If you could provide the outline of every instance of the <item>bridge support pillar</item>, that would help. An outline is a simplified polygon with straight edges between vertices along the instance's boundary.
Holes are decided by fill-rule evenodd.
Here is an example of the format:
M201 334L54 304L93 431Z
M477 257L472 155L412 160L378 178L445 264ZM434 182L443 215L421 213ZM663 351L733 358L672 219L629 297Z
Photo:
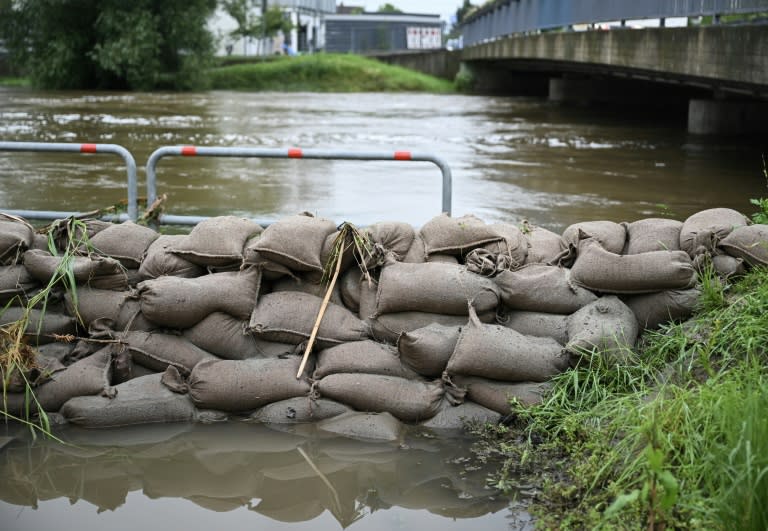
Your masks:
M768 132L768 102L740 101L709 99L690 99L688 110L688 133L708 135L709 134L732 135L763 133Z
M566 103L587 104L595 100L597 89L596 83L592 80L588 79L558 78L549 78L549 88L548 99L553 102Z

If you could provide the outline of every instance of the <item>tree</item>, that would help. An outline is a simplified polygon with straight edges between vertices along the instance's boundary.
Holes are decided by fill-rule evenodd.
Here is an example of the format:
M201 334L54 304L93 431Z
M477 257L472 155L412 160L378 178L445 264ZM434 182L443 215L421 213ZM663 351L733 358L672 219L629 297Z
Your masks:
M389 3L385 3L385 4L380 6L377 11L377 12L382 13L402 13L404 12L393 5Z
M237 23L237 28L228 34L235 40L243 39L273 37L281 30L286 35L293 27L291 21L286 18L281 10L275 6L268 7L261 16L254 15L258 3L260 12L268 2L261 0L222 0L221 5L225 12L231 16Z
M458 8L456 14L456 19L458 25L463 22L465 18L475 10L477 6L473 5L469 0L464 0L462 6Z
M4 0L0 7L0 37L5 40L14 64L21 67L36 85L43 88L66 89L85 88L147 90L155 88L191 89L204 86L204 73L213 55L213 37L205 26L216 5L216 0L102 0L95 2L88 0Z

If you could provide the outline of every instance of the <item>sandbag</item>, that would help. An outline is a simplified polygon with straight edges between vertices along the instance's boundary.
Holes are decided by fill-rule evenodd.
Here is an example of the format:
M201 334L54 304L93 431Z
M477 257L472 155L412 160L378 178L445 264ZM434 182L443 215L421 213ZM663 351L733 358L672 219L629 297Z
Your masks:
M554 339L563 346L568 341L567 330L567 315L546 313L542 312L518 311L505 311L497 316L497 323L505 327L510 328L524 335L543 337L550 337Z
M307 213L281 219L268 226L260 236L248 242L246 249L251 252L257 252L265 258L296 271L311 271L322 273L324 266L321 262L320 256L326 238L336 230L336 224L329 220L315 217Z
M82 396L69 399L61 408L61 413L71 424L91 428L102 428L155 423L188 422L194 421L196 417L196 410L189 395L174 393L161 383L162 374L152 374L133 379L114 387L116 394L113 398L98 396Z
M701 294L701 290L697 288L692 288L685 290L670 290L654 293L624 297L623 302L633 311L641 329L656 329L663 323L681 321L690 317L698 305Z
M373 413L350 412L345 414L322 421L317 424L317 429L321 434L325 434L351 438L366 441L389 442L399 442L403 436L404 428L397 418L387 412Z
M448 254L461 255L485 244L502 240L502 236L492 227L473 215L467 215L457 218L450 217L446 214L441 214L431 219L420 229L419 233L424 243L426 257L435 254Z
M413 241L406 254L401 261L405 263L423 263L427 261L427 257L424 242L421 236L417 233L415 236Z
M303 276L297 276L295 277L284 277L275 281L270 284L272 293L281 292L298 292L307 293L324 299L329 285L327 282L315 282L314 279ZM337 281L332 289L330 301L340 306L345 306L341 296L341 283Z
M141 305L132 292L122 292L96 289L85 287L78 287L75 299L71 293L64 295L69 315L75 316L82 322L85 327L89 328L98 323L105 325L115 331L136 330L150 331L156 329L158 325L147 320L141 311Z
M48 228L46 239L50 236L56 249L62 252L70 248L74 245L79 245L84 246L96 234L112 226L112 222L102 220L95 218L88 218L78 219L70 217L53 221ZM47 242L44 247L36 247L42 250L50 251Z
M4 326L21 321L27 314L27 322L24 334L25 341L32 345L41 345L55 341L55 335L64 336L74 334L76 330L76 320L70 316L50 308L45 311L35 309L27 310L26 308L13 306L15 307L0 308L0 326Z
M718 243L724 239L736 228L748 225L749 221L747 217L735 210L726 208L714 208L697 212L686 219L680 232L680 248L692 257L703 253L716 254Z
M121 334L120 338L130 353L134 362L158 372L166 370L168 366L173 366L183 374L187 374L201 361L218 359L217 357L199 348L183 337L155 332L134 331Z
M254 266L242 271L215 273L196 278L162 277L141 282L137 287L142 312L149 320L165 327L181 329L190 328L215 311L221 311L241 319L248 319L258 296L261 279L261 271Z
M426 262L431 263L439 263L456 265L460 264L460 256L453 255L440 253L441 254L433 254L426 258Z
M408 422L417 422L431 417L437 412L444 393L443 386L440 381L426 382L389 376L366 374L340 373L327 376L317 381L315 385L320 395L346 404L359 411L378 412L388 412L401 420Z
M576 283L590 290L605 293L643 293L674 289L684 289L695 284L696 276L690 257L684 251L654 251L631 255L619 255L606 250L595 240L590 238L580 242L578 248L578 256L571 269L571 279Z
M299 292L281 292L264 295L260 298L250 317L249 328L257 337L270 341L297 345L309 339L322 304L322 298ZM367 325L353 314L341 306L329 302L321 321L316 338L316 344L319 349L346 342L363 340L369 338L369 330Z
M572 314L568 318L568 331L569 341L566 345L566 350L575 355L577 360L583 354L594 350L619 360L623 359L627 350L632 348L638 336L638 323L634 313L630 308L614 295L602 297L589 305Z
M737 258L728 254L719 254L712 256L706 252L695 256L692 261L694 268L699 275L708 275L713 272L724 279L745 274L748 266L742 258Z
M514 400L525 407L541 403L546 393L551 387L551 383L529 382L512 383L476 377L460 376L458 375L452 378L452 384L466 392L466 399L504 415L511 413L510 401Z
M458 315L468 315L468 303L472 302L480 313L495 311L499 301L498 290L492 280L468 271L463 267L458 265L437 263L412 264L389 262L382 269L379 280L375 315L412 311Z
M562 346L553 339L546 337L525 336L513 330L499 325L482 324L472 312L469 323L462 329L454 351L447 365L446 372L450 375L458 374L472 376L478 376L505 381L545 381L568 368L569 362L568 356L563 353Z
M301 359L298 355L284 358L276 358L240 360L216 360L204 361L195 366L190 375L188 384L190 396L197 407L236 412L244 412L253 410L270 403L285 399L308 395L311 387L305 378L297 379L296 377Z
M66 269L67 273L72 275L77 284L85 284L93 288L123 291L128 289L128 278L126 270L118 260L112 258L96 255L89 256L75 256L70 258ZM24 253L23 258L24 265L32 276L47 286L56 275L61 276L63 256L52 256L49 252L37 250L29 250Z
M214 312L192 327L183 331L183 336L198 347L223 359L247 359L257 357L271 357L283 354L291 354L295 349L295 345L268 342L254 337L248 329L248 321L238 319L222 312Z
M96 253L116 259L127 268L138 268L150 244L159 237L158 233L150 228L129 221L119 224L113 224L90 237L90 244Z
M32 244L35 232L33 226L21 218L2 213L0 213L0 264L5 265L9 265L16 264L22 255Z
M449 401L444 399L436 415L429 419L418 424L423 427L434 430L462 430L472 423L489 424L495 424L499 422L501 418L501 414L493 410L479 404L467 401L457 405L452 405Z
M768 225L760 224L738 227L719 242L718 247L723 250L731 256L742 259L751 266L768 266Z
M509 223L495 223L489 226L503 239L498 241L489 243L482 246L483 249L495 255L501 255L506 257L509 261L511 265L510 269L514 269L518 268L524 264L526 260L528 252L528 243L525 236L519 228L513 224Z
M205 267L224 267L235 264L239 265L243 259L243 250L246 243L249 239L262 233L263 229L260 225L246 218L234 216L217 216L202 221L195 226L186 237L175 240L170 248L171 252L192 263Z
M352 411L348 406L329 399L317 399L302 396L278 401L267 405L250 414L247 419L268 424L294 424L315 422L341 415Z
M341 276L339 282L339 293L343 305L352 312L358 314L360 307L361 285L362 281L368 282L368 280L363 280L363 275L359 267L352 267Z
M631 223L625 224L627 236L625 247L622 254L628 255L665 250L669 251L680 250L680 235L683 224L681 221L667 218L646 218Z
M39 290L43 286L29 272L23 265L11 265L7 266L0 266L0 304L4 305L12 300L12 304L25 305L29 299L33 296L35 291Z
M531 264L514 271L503 271L493 279L499 289L503 305L510 309L561 314L569 314L590 303L598 298L595 294L571 281L571 270L553 265Z
M379 246L386 252L392 253L397 261L401 261L406 257L412 245L416 235L413 226L407 223L391 221L376 222L360 231L366 236L370 246Z
M534 226L524 221L521 230L525 236L527 241L527 252L525 264L534 264L557 265L567 256L568 252L567 245L562 236L542 227Z
M162 235L150 244L147 250L139 268L139 276L141 280L151 279L166 276L174 276L186 278L195 278L203 275L207 272L202 266L197 265L182 257L183 253L177 254L171 251L183 243L188 236L182 234L178 235Z
M612 253L620 254L624 248L627 236L625 227L621 224L605 220L600 221L589 221L576 223L571 225L565 229L562 235L564 242L571 248L578 248L579 242L584 236L593 238L606 250Z
M56 372L67 369L59 359L43 354L39 351L32 351L34 362L29 368L23 371L19 372L19 366L13 365L6 372L6 367L0 366L0 392L19 393L24 392L27 387L36 387L50 380Z
M433 322L428 326L401 333L397 340L397 348L402 362L421 375L434 378L440 377L444 371L457 343L461 330L461 326L444 326Z
M419 375L408 367L404 366L399 357L397 349L387 345L368 340L345 343L321 350L317 355L315 368L312 378L317 380L331 374L342 373L363 373L395 376L408 379L418 379Z

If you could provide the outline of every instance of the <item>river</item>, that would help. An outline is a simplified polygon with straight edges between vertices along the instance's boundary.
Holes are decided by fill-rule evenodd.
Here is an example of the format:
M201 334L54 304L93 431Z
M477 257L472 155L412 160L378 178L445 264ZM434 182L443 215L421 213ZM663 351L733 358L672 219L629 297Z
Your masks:
M662 216L682 219L703 208L728 207L751 213L750 199L767 194L759 140L711 139L687 135L678 117L559 106L535 99L449 95L395 94L297 94L220 92L177 94L42 92L0 88L0 140L122 144L137 160L141 195L145 181L144 166L151 151L163 145L293 147L361 151L421 151L444 157L453 172L453 215L472 213L487 221L529 221L558 232L576 221L604 219L623 221ZM91 432L68 429L60 434L74 445L19 436L0 449L0 517L3 529L200 529L235 528L332 530L354 525L356 529L524 529L527 517L514 500L486 487L485 479L496 464L474 462L467 438L410 436L402 445L388 446L309 438L252 425L229 424L210 426L172 426ZM158 193L167 194L166 212L187 215L242 215L269 220L307 210L335 220L366 224L383 220L406 221L418 227L441 211L440 172L430 163L195 158L165 159L158 168ZM0 153L0 209L86 211L110 206L125 198L126 176L121 160L110 155ZM523 490L516 497L523 501L531 494Z

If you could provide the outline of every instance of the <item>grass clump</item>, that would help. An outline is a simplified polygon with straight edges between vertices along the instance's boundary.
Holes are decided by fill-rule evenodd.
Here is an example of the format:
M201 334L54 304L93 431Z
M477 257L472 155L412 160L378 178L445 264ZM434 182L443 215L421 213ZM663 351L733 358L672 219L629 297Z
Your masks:
M454 90L451 82L404 68L385 64L375 60L352 54L315 54L295 57L282 57L267 61L229 65L213 69L209 72L213 89L226 90L301 92L387 92L406 91L440 93L449 93Z
M506 464L493 480L497 486L510 490L520 483L537 485L539 492L531 509L540 528L577 529L768 529L768 410L768 270L760 267L735 283L704 286L710 297L691 320L644 334L637 348L620 362L592 356L589 363L560 375L553 380L553 388L541 405L525 408L514 404L509 426L484 427L482 441L506 457Z

